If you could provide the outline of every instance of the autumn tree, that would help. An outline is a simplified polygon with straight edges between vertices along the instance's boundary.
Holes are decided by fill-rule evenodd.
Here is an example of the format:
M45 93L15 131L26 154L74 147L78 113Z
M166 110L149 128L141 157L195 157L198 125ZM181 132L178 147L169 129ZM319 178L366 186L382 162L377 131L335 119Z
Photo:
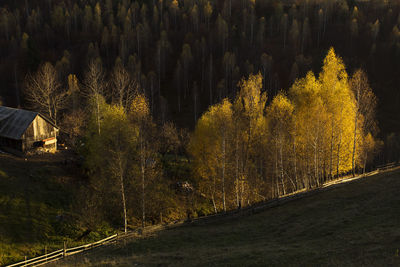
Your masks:
M234 104L234 114L237 131L236 138L238 138L237 143L237 148L235 152L239 162L239 166L238 174L240 177L239 181L240 185L240 205L244 204L246 192L245 191L247 185L250 191L258 191L259 177L256 172L250 158L257 157L257 148L263 140L263 135L265 134L262 129L265 129L265 122L264 111L267 99L266 93L261 91L262 87L262 76L260 73L255 75L250 75L248 79L242 79L238 85L240 90L236 97ZM259 196L256 194L247 196L247 201L257 200Z
M229 171L230 162L229 158L231 146L230 140L231 140L233 114L232 105L228 99L224 99L221 103L211 106L207 112L199 119L194 133L189 145L189 151L194 158L195 170L201 179L200 182L201 190L206 193L212 200L215 212L217 212L222 204L222 208L225 212L227 207L226 198L226 190L228 183L227 179ZM221 204L218 201L221 200Z
M332 177L332 172L336 164L336 168L336 174L350 170L350 156L349 152L351 144L351 116L354 112L354 99L348 83L348 76L342 59L336 55L334 50L332 47L328 52L324 60L324 64L321 72L319 76L319 81L321 85L321 95L328 113L329 120L328 127L329 135L328 140L329 146L328 144L329 157L325 160L329 162L329 177ZM334 163L335 158L337 163L335 164Z
M275 162L275 167L276 185L278 196L280 191L278 180L280 179L283 195L288 194L288 189L284 179L290 180L292 184L292 190L296 189L297 185L293 180L288 169L287 165L289 165L289 156L292 152L290 148L291 144L293 128L294 124L293 117L294 108L290 100L281 92L277 95L276 95L267 109L268 130L270 135L269 139L273 147L272 156Z
M290 90L290 99L292 99L295 109L294 116L295 124L295 128L297 132L297 152L302 159L301 166L302 171L301 174L303 181L306 187L310 187L319 185L321 174L321 162L323 141L323 137L326 131L327 113L321 95L321 88L320 84L313 73L309 72L306 77L298 80L294 83Z

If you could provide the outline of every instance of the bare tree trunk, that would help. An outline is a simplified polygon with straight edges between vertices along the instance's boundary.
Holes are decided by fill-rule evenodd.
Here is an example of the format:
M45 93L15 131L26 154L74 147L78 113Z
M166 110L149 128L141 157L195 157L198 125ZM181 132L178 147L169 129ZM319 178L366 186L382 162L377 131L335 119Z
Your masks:
M331 134L331 138L330 153L330 157L329 174L329 178L332 179L333 163L333 154L334 138L334 124L333 119L332 117Z
M225 140L225 136L224 134L223 141L223 145L222 143L223 148L223 152L222 169L222 184L223 202L223 209L225 213L226 211L226 207L225 190L225 156L226 150L225 145L226 147Z
M357 109L354 121L354 132L353 145L352 162L352 170L353 178L355 175L355 163L356 147L357 130L357 127L358 109Z
M360 86L361 86L359 82L358 84L356 102L356 111L354 119L354 133L353 144L352 163L352 170L353 178L355 175L355 166L356 148L357 130L358 125L357 123L359 112L359 105L358 101L360 100L360 90L361 90Z
M293 140L293 149L294 165L294 173L296 186L295 189L297 192L299 185L298 186L297 172L297 161L296 148L295 137Z
M162 60L161 57L161 43L158 47L158 75L159 73L158 78L158 82L159 90L161 90L161 63L162 65L161 60Z
M126 205L126 201L124 187L123 173L124 171L123 169L121 156L119 153L118 157L120 182L121 192L122 202L124 217L124 233L127 233L127 216Z
M143 138L142 134L144 133L140 133L141 137L141 142L140 140L141 146L141 165L142 183L142 227L145 228L145 218L146 220L145 213L145 151L145 147L143 143Z
M340 151L341 145L342 135L342 131L340 131L339 136L338 148L337 153L337 177L339 177L340 160Z
M276 185L277 197L281 196L280 195L279 185L277 184L279 184L278 179L279 179L278 176L279 178L278 171L278 151L276 143L275 145L275 177Z
M314 149L314 171L315 181L318 186L318 166L317 151L317 142L315 142Z
M282 186L283 191L283 195L286 195L286 192L285 185L283 177L284 177L283 160L283 147L282 149L283 145L281 141L280 146L280 175Z
M214 176L213 181L214 181L212 195L212 200L214 208L215 213L219 212L218 211L216 205L215 198L216 184L216 180Z
M212 77L213 67L212 60L212 56L210 56L210 64L209 77L210 75L209 80L209 94L210 100L209 104L211 105L213 102L213 98L212 100L213 95L212 86Z
M237 207L240 207L239 192L239 146L238 133L236 136L236 169L236 197Z

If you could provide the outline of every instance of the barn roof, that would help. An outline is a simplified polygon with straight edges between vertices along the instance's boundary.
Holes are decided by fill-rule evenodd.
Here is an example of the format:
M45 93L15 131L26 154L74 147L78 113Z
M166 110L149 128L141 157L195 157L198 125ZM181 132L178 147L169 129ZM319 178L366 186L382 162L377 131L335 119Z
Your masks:
M22 138L22 136L35 118L39 115L54 126L54 125L41 115L37 112L30 111L21 109L10 108L8 107L0 106L0 136L12 139L18 140Z

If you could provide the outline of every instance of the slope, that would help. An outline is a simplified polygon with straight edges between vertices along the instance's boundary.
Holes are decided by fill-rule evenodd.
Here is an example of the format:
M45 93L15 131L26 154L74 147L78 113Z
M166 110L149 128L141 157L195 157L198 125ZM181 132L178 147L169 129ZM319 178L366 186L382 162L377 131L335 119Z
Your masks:
M129 239L125 245L120 244L96 250L90 253L73 257L57 264L63 266L186 266L233 265L240 266L266 265L299 266L326 265L331 266L374 265L378 266L399 265L400 233L398 226L400 219L400 169L392 172L383 173L351 182L330 190L288 203L282 206L270 209L258 214L239 218L228 218L208 224L190 224L146 235L141 239Z
M71 212L80 183L81 177L74 164L65 162L72 157L66 152L61 152L51 155L40 155L21 158L5 154L0 154L0 266L17 261L23 260L24 256L31 257L62 248L64 240L72 245L89 242L86 240L75 240L83 231L76 223L76 213ZM93 240L100 239L96 235Z

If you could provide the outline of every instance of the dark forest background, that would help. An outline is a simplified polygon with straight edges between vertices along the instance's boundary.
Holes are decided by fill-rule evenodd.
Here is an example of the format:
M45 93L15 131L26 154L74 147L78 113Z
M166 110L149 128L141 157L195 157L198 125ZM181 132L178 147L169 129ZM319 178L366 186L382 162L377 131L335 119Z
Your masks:
M0 12L0 96L4 105L25 108L30 108L24 97L26 74L35 72L41 63L48 61L55 66L66 88L68 84L67 79L69 74L75 74L81 82L90 61L100 58L106 72L112 69L116 63L122 63L134 77L149 100L153 116L160 122L173 120L179 127L193 128L196 121L209 105L216 103L225 97L233 98L237 91L237 83L243 77L253 73L261 72L264 79L263 90L267 91L269 102L280 89L287 90L296 78L303 77L308 70L318 71L329 47L333 46L344 60L349 74L359 67L365 69L378 100L378 117L381 138L385 139L389 134L400 130L400 91L398 87L400 83L400 1L312 0L308 1L246 0L227 0L223 1L191 0L178 1L172 0L137 1L123 0L71 0L57 1L21 0L17 1L2 1Z

